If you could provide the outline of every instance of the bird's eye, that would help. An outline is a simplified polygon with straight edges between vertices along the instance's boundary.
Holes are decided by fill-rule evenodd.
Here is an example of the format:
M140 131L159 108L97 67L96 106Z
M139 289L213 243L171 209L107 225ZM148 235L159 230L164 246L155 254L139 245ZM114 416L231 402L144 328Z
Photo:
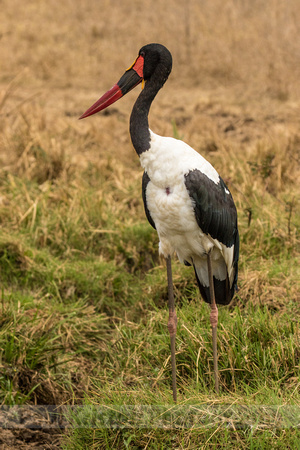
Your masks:
M146 52L142 51L140 52L140 56L145 57L145 53Z

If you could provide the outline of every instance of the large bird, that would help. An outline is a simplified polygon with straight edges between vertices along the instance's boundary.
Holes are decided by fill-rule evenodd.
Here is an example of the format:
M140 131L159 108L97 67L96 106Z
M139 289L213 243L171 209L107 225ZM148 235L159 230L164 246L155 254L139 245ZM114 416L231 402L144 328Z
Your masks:
M134 105L130 119L130 133L132 142L144 170L142 185L142 193L146 216L149 222L157 231L159 238L159 253L165 257L167 264L169 307L168 327L171 340L171 351L173 395L175 403L177 398L176 385L175 342L177 319L174 303L171 262L172 256L175 252L181 262L194 267L197 283L204 301L211 305L210 321L212 326L215 384L218 393L219 389L217 362L217 346L216 335L218 316L217 304L225 305L229 304L234 294L237 282L239 249L239 239L236 208L229 190L222 179L212 165L186 143L170 137L162 137L149 130L148 115L153 100L168 78L172 68L172 56L167 48L159 44L148 44L141 48L137 58L116 84L83 114L80 120L104 109L119 99L143 81L144 86Z

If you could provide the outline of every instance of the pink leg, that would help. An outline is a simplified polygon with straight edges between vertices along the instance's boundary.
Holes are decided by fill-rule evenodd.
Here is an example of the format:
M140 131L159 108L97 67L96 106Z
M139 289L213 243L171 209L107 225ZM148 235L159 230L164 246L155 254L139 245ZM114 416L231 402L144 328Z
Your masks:
M172 271L171 258L169 255L166 260L167 266L168 290L168 300L169 312L168 329L170 334L171 348L171 353L172 375L172 379L173 399L176 404L177 398L176 375L176 363L175 348L175 344L177 325L177 318L175 308L175 303L174 298L172 276Z
M217 344L217 335L218 313L218 309L216 304L215 297L213 278L210 253L207 253L207 260L209 280L209 284L211 303L211 309L210 320L212 328L213 355L215 386L216 392L219 393L219 380L218 367Z

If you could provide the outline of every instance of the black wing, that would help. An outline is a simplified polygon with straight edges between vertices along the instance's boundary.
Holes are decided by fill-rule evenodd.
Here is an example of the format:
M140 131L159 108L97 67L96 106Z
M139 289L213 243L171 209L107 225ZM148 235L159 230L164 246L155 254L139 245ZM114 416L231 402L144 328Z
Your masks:
M217 303L224 304L229 304L236 288L238 273L239 243L239 236L237 222L237 214L235 205L231 195L223 180L219 177L219 184L215 183L199 170L195 169L185 175L185 184L190 196L194 201L195 218L202 231L223 244L228 247L234 246L233 259L233 265L235 273L232 286L229 286L229 281L227 276L225 280L218 280L214 275L214 285ZM205 301L210 303L210 295L209 288L202 285L197 274L197 268L194 266L196 277L200 291Z
M143 174L142 181L142 196L144 204L145 213L148 220L151 226L155 229L156 229L155 223L154 222L150 214L150 212L147 206L146 193L147 186L150 180L150 178L147 173L146 170Z
M237 221L237 214L235 205L231 195L223 180L219 177L219 184L215 183L198 169L194 169L185 175L185 184L190 196L194 201L194 208L196 220L202 231L227 246L230 247L236 243L238 234Z

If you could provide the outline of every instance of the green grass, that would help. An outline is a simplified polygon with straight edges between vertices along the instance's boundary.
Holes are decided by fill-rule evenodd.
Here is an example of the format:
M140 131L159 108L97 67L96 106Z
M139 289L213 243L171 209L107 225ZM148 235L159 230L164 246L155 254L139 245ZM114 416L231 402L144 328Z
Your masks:
M117 325L113 340L107 342L101 362L105 368L103 375L94 378L90 393L85 398L86 407L74 412L70 419L74 429L64 448L69 449L74 448L198 448L203 445L207 448L271 448L298 448L300 435L299 424L299 322L291 319L291 310L278 317L265 306L254 307L250 304L242 310L238 307L221 309L218 343L221 392L219 396L214 393L211 338L207 305L194 301L183 300L178 316L177 361L178 407L173 406L171 391L171 374L169 340L166 330L166 312L156 308L146 319L138 323L129 322ZM189 406L202 413L191 417ZM278 420L281 412L284 419Z
M158 236L146 221L140 196L141 174L137 160L129 165L115 154L103 157L100 162L72 170L63 153L54 155L46 149L32 147L33 118L23 134L19 131L11 142L16 154L16 170L2 170L0 176L0 269L1 283L0 326L0 400L5 405L52 404L84 405L67 417L75 427L63 439L63 448L265 448L297 448L300 437L297 411L300 403L299 254L300 217L297 211L296 171L286 156L297 151L297 140L282 140L282 145L271 149L262 141L256 145L249 160L235 151L234 145L224 147L220 153L217 146L209 156L212 163L221 165L238 208L241 249L239 268L239 290L229 307L220 308L218 338L220 396L214 392L212 348L208 306L200 299L192 269L173 261L173 276L178 322L176 347L177 363L178 403L175 409L172 401L169 338L167 330L167 289L165 263L158 258ZM103 408L110 411L106 428L100 420ZM170 422L169 411L181 418L177 428ZM190 407L204 411L200 419L191 415ZM127 422L123 423L122 408L128 406ZM181 131L173 120L173 133L181 137ZM95 138L84 136L83 147ZM157 423L157 415L164 418L163 427ZM27 147L28 155L20 160Z
M241 254L239 290L230 307L220 308L218 336L219 367L221 392L219 396L214 393L211 333L208 306L201 301L195 283L193 271L177 262L173 263L174 285L178 315L177 357L178 407L182 408L179 428L171 427L168 412L172 405L169 339L167 331L167 292L165 268L157 254L157 235L146 222L141 203L135 200L140 185L135 178L120 193L112 181L105 200L103 190L108 186L100 173L93 169L88 183L73 177L63 183L51 182L41 185L35 181L2 173L1 188L5 200L1 210L0 263L2 288L1 305L1 363L0 382L2 403L10 405L71 403L85 406L74 411L69 419L75 428L65 438L62 448L200 448L270 448L296 448L300 437L294 416L290 428L286 417L279 423L277 409L300 405L299 345L300 341L298 292L297 288L299 255L296 228L299 217L293 212L290 222L285 202L264 191L256 191L248 198L252 211L250 225L248 214L240 209ZM154 408L146 425L137 422L135 408ZM192 427L188 407L208 410L204 419L193 418ZM104 406L116 411L109 415L107 428L99 419L99 412ZM118 411L125 405L134 410L127 414L130 422L121 427L122 418ZM165 420L163 428L149 425L157 423L157 411ZM216 410L211 421L211 408L225 408L227 412ZM272 408L266 416L262 406ZM112 428L110 423L118 423L118 428Z
M140 430L120 430L110 433L105 430L101 437L96 433L87 433L86 430L75 430L74 435L77 439L69 446L63 448L87 449L92 448L123 449L129 448L136 449L142 448L159 449L165 449L176 448L183 449L187 448L192 449L207 448L258 449L267 449L271 447L280 450L284 448L291 450L299 448L299 434L297 437L294 432L290 431L281 432L268 430L252 432L253 431L230 430L225 427L220 428L216 427L215 429L205 430L207 429L198 430L166 431L146 429Z

